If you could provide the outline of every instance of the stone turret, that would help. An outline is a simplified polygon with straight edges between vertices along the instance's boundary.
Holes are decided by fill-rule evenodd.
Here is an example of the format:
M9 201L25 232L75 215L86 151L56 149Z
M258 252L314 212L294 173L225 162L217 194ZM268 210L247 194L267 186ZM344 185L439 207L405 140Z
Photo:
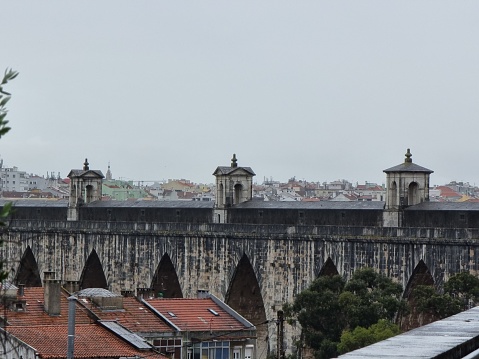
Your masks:
M78 210L81 205L100 200L102 196L102 180L104 176L100 170L90 170L88 161L86 158L82 170L71 170L67 177L70 178L70 192L67 219L73 221L78 220L79 214Z
M408 147L405 157L405 162L385 170L387 187L385 211L383 218L384 226L391 227L401 226L401 212L404 208L424 202L429 200L429 191L430 175L433 171L418 165L412 162L412 155Z
M218 167L213 174L216 178L216 197L214 218L214 222L219 223L227 223L227 209L238 204L252 199L252 180L255 174L250 167L238 167L236 155L234 153L230 166L222 166Z

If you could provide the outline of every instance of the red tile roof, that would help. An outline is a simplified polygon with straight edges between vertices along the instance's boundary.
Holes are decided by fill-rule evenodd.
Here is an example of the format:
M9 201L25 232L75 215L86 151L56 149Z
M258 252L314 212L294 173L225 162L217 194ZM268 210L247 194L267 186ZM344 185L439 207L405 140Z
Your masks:
M24 311L3 310L3 304L0 304L0 317L4 317L5 313L8 325L17 326L46 325L51 325L68 324L68 300L69 294L65 291L61 290L60 305L60 316L51 316L44 311L44 287L26 287L24 290L24 296L21 297L17 296L17 299L26 301L26 310ZM85 309L78 305L77 304L76 317L76 323L81 324L88 324L93 321L89 318Z
M92 303L90 299L86 298L80 298L81 301L96 315L102 320L114 320L131 331L137 333L141 332L142 333L170 333L175 330L167 324L160 318L158 317L143 304L133 297L125 297L123 300L123 310L104 311Z
M320 198L316 198L317 197L313 198L304 198L300 200L303 202L316 202L320 201Z
M149 304L182 330L195 331L230 331L246 329L244 325L214 302L211 298L199 299L198 298L192 299L187 298L175 299L152 299L146 300ZM220 315L217 316L208 309L211 309Z
M458 193L452 189L446 186L437 186L436 189L439 189L441 194L439 195L442 197L461 197L461 194Z
M77 324L75 328L74 358L118 358L122 356L128 356L132 357L136 355L142 357L166 359L165 357L150 351L141 351L136 349L132 346L112 333L98 325L92 324ZM27 327L8 327L7 331L19 339L37 350L41 359L53 359L66 358L68 337L68 325L42 325L36 326L32 325Z

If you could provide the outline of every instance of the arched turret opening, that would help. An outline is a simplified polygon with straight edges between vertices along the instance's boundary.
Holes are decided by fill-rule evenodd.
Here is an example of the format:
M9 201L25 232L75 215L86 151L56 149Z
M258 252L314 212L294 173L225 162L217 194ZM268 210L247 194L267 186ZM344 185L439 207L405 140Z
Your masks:
M390 207L393 208L397 208L399 203L398 198L398 194L397 185L396 181L393 181L390 186L388 195L390 199Z
M41 279L37 262L31 249L29 245L25 251L20 261L19 267L17 272L15 276L14 283L18 285L18 284L22 284L28 287L41 287L42 285Z
M102 288L107 289L108 287L107 281L99 258L95 250L93 249L88 258L83 269L80 280L80 289L91 288Z
M241 184L236 184L234 187L234 203L235 205L241 203L243 187Z
M158 266L151 284L151 288L153 288L155 296L163 298L183 298L181 288L176 271L170 258L166 252L162 258Z
M85 198L86 198L85 202L88 203L92 202L94 197L94 189L92 185L87 185L85 189Z
M218 197L217 200L219 208L224 206L224 197L225 199L224 191L224 187L222 183L220 183L219 186L217 193Z
M420 202L418 194L418 189L419 187L417 182L411 182L408 187L408 205L414 205L420 203Z
M225 298L225 302L257 327L257 337L258 353L266 353L260 358L266 358L268 338L268 328L266 322L266 314L263 300L259 284L253 268L246 254L243 255L236 268L227 293Z

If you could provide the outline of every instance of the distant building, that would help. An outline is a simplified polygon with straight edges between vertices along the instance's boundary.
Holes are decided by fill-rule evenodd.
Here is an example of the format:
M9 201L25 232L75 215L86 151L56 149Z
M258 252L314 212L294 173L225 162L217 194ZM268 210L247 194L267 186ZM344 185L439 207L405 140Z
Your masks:
M18 170L18 167L4 168L3 165L0 169L0 188L2 191L6 191L25 192L29 190L29 176L26 172Z
M132 181L112 180L102 180L102 192L103 196L109 199L122 201L126 200L135 199L147 198L151 197L147 191L141 188L134 186Z

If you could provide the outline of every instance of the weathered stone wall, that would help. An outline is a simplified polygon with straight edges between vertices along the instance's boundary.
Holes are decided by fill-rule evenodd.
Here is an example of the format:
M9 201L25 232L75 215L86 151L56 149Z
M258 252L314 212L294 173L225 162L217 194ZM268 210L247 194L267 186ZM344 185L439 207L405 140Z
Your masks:
M479 272L479 229L353 227L213 224L90 222L44 221L12 221L4 236L6 242L1 249L0 257L8 259L8 266L16 270L25 251L30 247L38 264L39 272L54 271L62 281L80 280L86 262L92 251L96 252L101 263L109 288L115 292L151 286L159 264L165 254L171 258L184 297L194 297L199 289L207 289L222 300L227 297L240 261L246 255L254 272L264 305L266 319L275 320L277 311L283 303L292 301L295 295L309 285L319 273L326 260L330 257L341 275L348 279L355 270L362 267L372 267L401 283L405 288L419 262L424 261L438 287L452 274L462 271ZM273 321L268 324L268 338L271 348L275 347L276 327ZM287 326L286 330L289 346L295 334L295 329Z
M317 225L321 226L326 225L347 226L352 224L355 226L382 226L382 219L383 209L372 209L368 210L360 209L333 209L329 208L325 209L289 208L249 208L233 207L228 210L228 223L264 224L304 225Z

